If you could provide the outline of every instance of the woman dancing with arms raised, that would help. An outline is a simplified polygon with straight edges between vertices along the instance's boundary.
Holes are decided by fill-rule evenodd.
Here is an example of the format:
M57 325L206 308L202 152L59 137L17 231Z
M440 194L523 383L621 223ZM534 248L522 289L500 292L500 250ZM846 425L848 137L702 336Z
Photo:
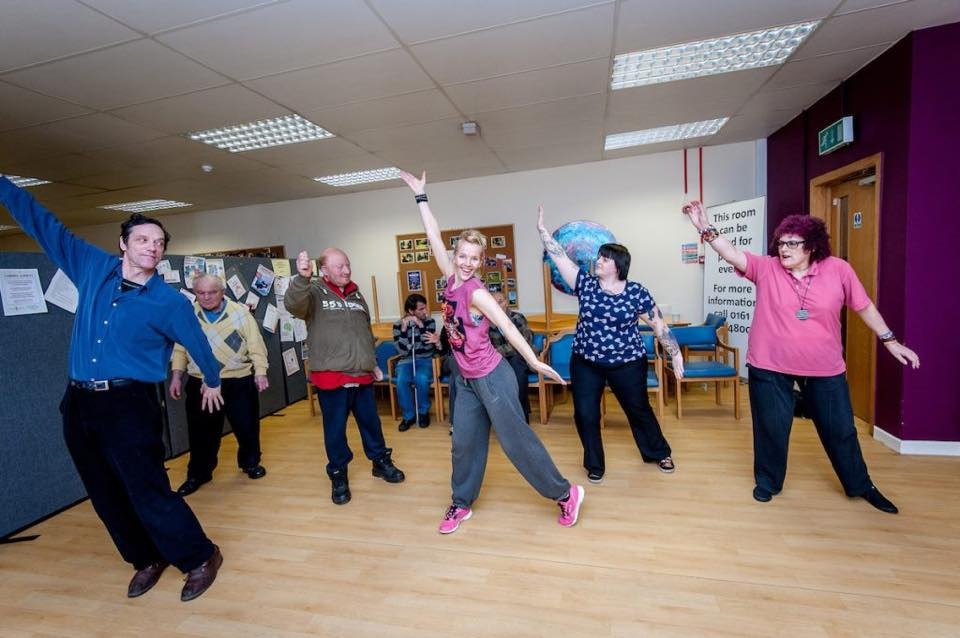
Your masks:
M540 361L476 275L484 261L486 238L475 229L461 233L451 262L425 193L425 172L420 179L404 171L400 176L414 192L426 233L438 266L447 279L443 309L443 324L461 374L457 377L455 419L452 435L452 501L439 527L440 533L452 533L473 514L471 508L479 494L487 462L490 428L494 427L504 453L525 479L543 496L557 502L560 508L559 524L568 527L576 524L585 489L571 483L561 475L545 447L526 422L518 397L518 387L514 372L492 345L489 338L489 322L493 322L532 369L561 383L562 379L551 367Z

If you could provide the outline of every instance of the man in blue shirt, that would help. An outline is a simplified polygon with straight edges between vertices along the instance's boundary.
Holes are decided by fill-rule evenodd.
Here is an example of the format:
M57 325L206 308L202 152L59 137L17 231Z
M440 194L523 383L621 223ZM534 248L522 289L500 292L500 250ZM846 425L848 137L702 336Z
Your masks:
M169 563L188 575L180 597L184 602L198 597L213 583L223 558L181 496L172 491L165 470L159 383L165 379L174 341L184 345L204 372L203 408L212 411L222 407L218 364L187 299L165 283L156 271L170 237L159 221L135 213L121 226L120 259L78 238L26 192L0 176L0 200L23 229L78 288L79 297L69 358L69 382L61 405L65 442L93 505L123 558L137 570L128 587L128 597L140 596L154 586Z

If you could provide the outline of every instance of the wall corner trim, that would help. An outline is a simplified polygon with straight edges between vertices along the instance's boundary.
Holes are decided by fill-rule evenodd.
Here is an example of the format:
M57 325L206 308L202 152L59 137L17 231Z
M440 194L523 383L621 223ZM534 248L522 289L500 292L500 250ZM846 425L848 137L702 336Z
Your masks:
M889 448L900 454L931 456L960 456L960 442L942 441L936 441L902 440L874 425L874 438Z

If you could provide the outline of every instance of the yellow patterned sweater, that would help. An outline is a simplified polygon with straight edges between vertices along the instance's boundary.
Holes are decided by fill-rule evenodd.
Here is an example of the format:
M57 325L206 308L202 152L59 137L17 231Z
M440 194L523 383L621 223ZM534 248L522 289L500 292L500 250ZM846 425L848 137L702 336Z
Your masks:
M222 367L221 378L240 378L250 375L252 370L255 375L266 375L268 367L267 351L257 322L247 307L229 299L225 299L226 307L220 316L213 322L208 321L202 308L195 301L194 311L207 338L212 351ZM172 358L172 370L187 371L191 376L202 378L202 373L182 345L176 343Z

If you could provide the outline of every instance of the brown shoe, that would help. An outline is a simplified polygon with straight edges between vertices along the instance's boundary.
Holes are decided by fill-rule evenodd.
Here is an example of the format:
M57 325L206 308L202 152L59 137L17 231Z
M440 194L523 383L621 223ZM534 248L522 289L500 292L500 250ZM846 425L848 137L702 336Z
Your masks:
M223 558L218 546L214 545L214 552L208 560L198 567L188 572L185 578L186 581L181 594L181 601L185 602L195 599L204 593L213 583L216 578L219 569L223 562Z
M136 571L128 586L128 597L132 598L140 596L150 590L157 582L168 565L166 562L160 561Z

